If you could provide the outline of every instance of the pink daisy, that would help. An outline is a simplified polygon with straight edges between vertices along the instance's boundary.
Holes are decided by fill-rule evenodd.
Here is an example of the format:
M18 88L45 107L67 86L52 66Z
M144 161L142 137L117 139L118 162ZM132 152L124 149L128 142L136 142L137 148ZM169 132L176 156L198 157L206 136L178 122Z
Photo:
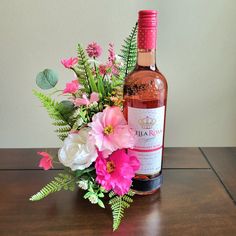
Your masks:
M127 123L119 107L114 106L112 107L107 107L101 112L95 114L92 119L92 122L88 124L92 129L90 132L92 137L95 139L95 143L99 151L103 152L103 155L106 157L114 151L118 149L127 148L132 148L134 145L134 135Z

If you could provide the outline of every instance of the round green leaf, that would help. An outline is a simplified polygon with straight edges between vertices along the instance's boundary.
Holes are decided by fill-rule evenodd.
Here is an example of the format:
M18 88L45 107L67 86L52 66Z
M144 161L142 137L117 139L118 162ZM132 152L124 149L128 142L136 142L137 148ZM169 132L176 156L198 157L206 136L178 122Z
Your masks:
M58 80L58 76L56 72L50 69L46 69L43 71L38 73L36 77L36 83L38 87L45 90L53 88L57 84Z
M59 112L62 114L65 119L69 119L72 114L72 113L74 110L74 105L71 101L65 100L61 102L60 101L58 108Z
M58 109L59 110L61 114L66 114L71 113L74 109L74 105L71 101L65 100L63 102L62 100L59 104Z

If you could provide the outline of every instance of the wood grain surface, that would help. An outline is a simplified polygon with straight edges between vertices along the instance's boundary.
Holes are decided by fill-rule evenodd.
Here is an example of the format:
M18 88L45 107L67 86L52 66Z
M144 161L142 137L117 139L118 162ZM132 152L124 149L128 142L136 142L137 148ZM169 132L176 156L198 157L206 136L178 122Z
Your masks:
M213 165L195 148L178 149L172 148L165 155L164 183L160 192L149 196L135 196L135 200L131 207L126 211L126 216L118 231L114 233L112 231L112 221L111 212L108 207L104 210L95 205L91 205L88 201L82 198L83 191L68 192L64 191L53 194L47 198L39 202L32 202L28 201L29 197L36 192L57 174L58 170L47 171L26 169L32 167L37 159L34 149L23 150L24 155L14 150L0 150L0 230L0 236L23 235L56 235L96 235L147 236L169 235L184 236L204 236L217 235L232 236L236 235L236 207L218 176L212 168ZM24 160L25 165L21 164L18 166L14 163L20 157L28 159ZM3 160L8 154L8 161ZM190 160L185 163L188 156ZM28 157L25 157L27 152Z
M208 161L212 168L215 172L222 182L222 183L226 189L229 193L231 197L234 201L236 204L236 147L231 147L227 148L219 147L218 148L214 147L215 148L202 148L203 153Z
M53 155L57 155L58 148L37 148L27 149L23 148L21 149L0 149L0 170L3 169L38 169L38 162L41 156L37 155L37 151L46 151ZM166 168L210 168L204 157L202 156L201 151L197 148L165 148L164 155L164 162L163 167ZM60 169L63 167L59 165L55 165L55 169Z

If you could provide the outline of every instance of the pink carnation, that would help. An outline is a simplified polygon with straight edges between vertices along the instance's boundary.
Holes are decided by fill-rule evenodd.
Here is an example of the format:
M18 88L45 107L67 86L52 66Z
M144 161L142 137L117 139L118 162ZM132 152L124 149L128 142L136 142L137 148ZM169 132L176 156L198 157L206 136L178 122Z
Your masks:
M95 166L97 175L96 180L99 184L108 191L113 190L116 194L120 195L124 195L128 192L131 186L132 182L132 178L134 177L135 173L140 167L140 163L138 159L134 156L130 156L126 154L124 149L120 149L112 153L108 158L104 158L100 152L96 161Z
M74 65L78 63L78 58L74 57L76 58L72 58L72 57L68 59L62 59L61 62L64 66L64 67L69 69L74 66Z
M103 110L103 112L96 113L92 118L92 122L88 124L92 129L90 132L92 137L95 139L95 143L99 151L103 152L103 155L106 157L114 151L118 149L127 148L132 148L134 145L134 135L127 123L119 107L113 106L115 107L108 107Z
M71 93L76 93L78 90L80 86L77 79L75 80L70 81L72 82L66 83L66 87L63 91L63 94L69 93L73 94Z
M45 170L48 170L52 168L53 167L52 163L53 159L47 152L37 152L37 154L42 156L42 158L40 160L39 167L41 167Z
M95 42L94 42L92 43L91 43L87 46L86 50L88 54L89 57L96 58L100 56L102 52L102 48Z

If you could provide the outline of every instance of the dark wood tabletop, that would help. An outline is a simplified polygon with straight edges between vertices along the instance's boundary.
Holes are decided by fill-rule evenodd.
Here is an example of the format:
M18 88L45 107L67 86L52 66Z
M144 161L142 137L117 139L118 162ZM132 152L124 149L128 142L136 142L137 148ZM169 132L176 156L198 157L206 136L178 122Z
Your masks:
M94 235L149 236L165 235L188 236L205 236L209 235L220 236L236 236L236 148L166 148L164 158L164 183L159 193L148 196L135 196L135 200L131 207L127 210L125 218L118 231L112 233L112 219L109 207L104 210L82 198L82 193L78 191L71 192L63 191L53 194L40 202L29 202L29 197L50 181L60 170L60 165L47 172L37 168L39 157L36 153L39 149L0 149L0 236L25 235ZM56 153L56 149L49 150Z

